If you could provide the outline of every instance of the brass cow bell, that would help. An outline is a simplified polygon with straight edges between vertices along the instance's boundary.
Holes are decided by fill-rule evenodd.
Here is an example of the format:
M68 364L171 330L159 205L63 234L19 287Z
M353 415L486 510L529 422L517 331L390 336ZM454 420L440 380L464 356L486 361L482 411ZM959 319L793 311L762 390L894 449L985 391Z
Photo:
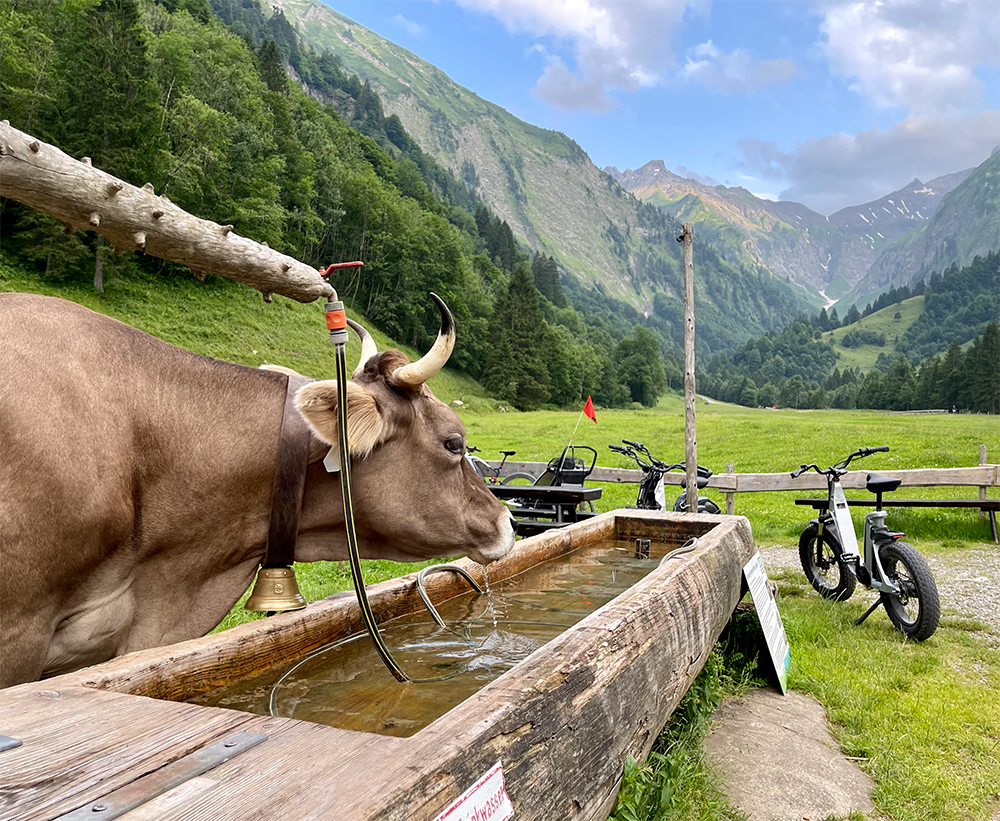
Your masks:
M280 612L301 609L306 606L306 602L299 592L293 567L261 567L258 572L254 587L245 605L245 610L252 611Z

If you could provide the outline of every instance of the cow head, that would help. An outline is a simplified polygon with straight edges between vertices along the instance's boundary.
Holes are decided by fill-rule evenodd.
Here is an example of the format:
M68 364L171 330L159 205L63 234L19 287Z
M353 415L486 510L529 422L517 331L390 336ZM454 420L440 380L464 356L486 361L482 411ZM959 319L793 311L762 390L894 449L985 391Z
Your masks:
M411 364L399 350L378 353L370 336L359 324L350 323L362 338L362 359L347 386L347 418L353 507L361 555L415 562L432 557L466 555L483 564L503 557L511 548L515 539L508 509L488 491L482 480L465 459L466 443L463 422L424 384L447 362L455 342L454 320L443 302L433 294L443 320L435 345L423 358ZM337 447L337 380L309 382L296 394L296 403L317 441L312 454L296 557L305 561L343 557L341 492L338 473L327 473L321 459L331 447ZM338 555L329 555L331 542Z

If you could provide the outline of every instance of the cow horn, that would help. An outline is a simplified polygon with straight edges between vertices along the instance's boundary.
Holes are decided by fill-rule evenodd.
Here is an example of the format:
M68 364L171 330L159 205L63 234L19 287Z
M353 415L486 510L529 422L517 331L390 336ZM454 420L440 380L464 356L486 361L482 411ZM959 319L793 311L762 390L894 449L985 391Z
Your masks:
M361 342L361 352L359 362L352 375L352 378L357 378L362 372L367 362L370 358L378 353L377 347L373 339L366 329L358 323L348 318L346 323L357 333Z
M437 305L441 314L441 324L437 339L431 349L419 360L396 369L390 376L390 383L399 387L418 388L436 374L446 363L453 349L455 342L455 328L453 318L448 308L441 298L432 292L431 297Z

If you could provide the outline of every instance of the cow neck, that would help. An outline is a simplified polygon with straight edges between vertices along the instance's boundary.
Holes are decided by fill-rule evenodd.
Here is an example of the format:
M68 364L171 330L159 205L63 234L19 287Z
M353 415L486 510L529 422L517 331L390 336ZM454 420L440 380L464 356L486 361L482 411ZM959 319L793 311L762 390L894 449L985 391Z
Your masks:
M311 380L304 377L288 376L273 480L270 519L266 553L262 566L267 568L291 566L294 561L298 528L304 492L311 435L305 420L295 406L294 400L297 389Z

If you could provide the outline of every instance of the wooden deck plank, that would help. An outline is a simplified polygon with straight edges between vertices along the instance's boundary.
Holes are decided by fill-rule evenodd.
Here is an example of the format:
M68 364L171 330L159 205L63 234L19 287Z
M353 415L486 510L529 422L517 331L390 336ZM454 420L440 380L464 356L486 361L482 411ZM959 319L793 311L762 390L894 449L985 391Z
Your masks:
M269 740L209 772L217 787L203 791L195 804L213 808L209 813L191 817L216 821L250 817L237 813L258 773L280 773L278 782L268 777L261 793L275 793L275 783L282 783L289 773L301 768L304 755L316 767L332 773L351 767L357 755L373 745L390 749L397 740L295 721L75 687L36 691L23 686L4 691L0 704L0 726L24 742L20 748L3 753L0 762L0 820L5 821L45 821L92 802L181 757L241 730L264 732ZM182 808L193 802L187 795L178 817L187 817ZM216 810L220 803L235 810ZM322 751L318 757L308 754L316 750Z
M254 717L226 711L208 714L192 709L193 705L154 701L113 693L103 693L76 687L44 688L44 682L5 690L0 701L0 725L24 743L20 748L3 753L0 765L0 819L27 821L50 818L77 808L98 794L105 794L177 758L246 726Z
M391 778L407 741L402 739L350 732L294 720L261 717L256 731L268 734L268 740L207 774L215 782L211 787L172 801L156 821L244 821L249 818L278 819L330 818L339 821L360 817L358 807L380 801L385 792L384 781Z

